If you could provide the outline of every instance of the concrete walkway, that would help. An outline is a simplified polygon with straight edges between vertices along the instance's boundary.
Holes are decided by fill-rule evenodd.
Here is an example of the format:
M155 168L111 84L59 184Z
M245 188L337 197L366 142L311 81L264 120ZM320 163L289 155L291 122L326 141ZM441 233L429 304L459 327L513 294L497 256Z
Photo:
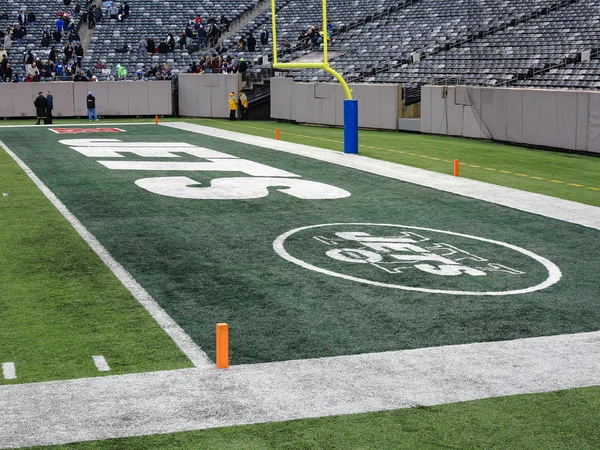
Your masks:
M585 386L600 385L600 332L582 334L359 355L239 366L228 369L192 369L9 386L0 386L0 448L62 443L192 430L224 426L346 414L440 404L517 394L541 392Z

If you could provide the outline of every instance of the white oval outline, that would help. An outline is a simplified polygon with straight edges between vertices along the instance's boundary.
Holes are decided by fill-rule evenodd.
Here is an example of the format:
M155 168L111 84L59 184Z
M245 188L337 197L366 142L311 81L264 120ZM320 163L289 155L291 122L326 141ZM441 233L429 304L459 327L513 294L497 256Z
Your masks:
M553 263L547 259L525 249L503 242L480 237L443 230L439 230L421 227L392 224L364 223L332 223L326 224L312 225L293 229L277 237L273 244L274 251L280 256L288 261L307 269L335 277L372 285L410 291L456 295L463 295L496 296L522 294L529 293L544 289L557 283L563 277L560 269ZM362 225L369 226L382 226L434 232L467 238L499 245L516 251L530 257L543 265L548 270L548 278L540 284L524 289L509 291L497 291L485 292L444 290L423 288L390 284L360 278L335 272L315 266L292 256L284 249L284 243L288 237L298 232L310 229L333 226L345 226L343 225L358 226Z

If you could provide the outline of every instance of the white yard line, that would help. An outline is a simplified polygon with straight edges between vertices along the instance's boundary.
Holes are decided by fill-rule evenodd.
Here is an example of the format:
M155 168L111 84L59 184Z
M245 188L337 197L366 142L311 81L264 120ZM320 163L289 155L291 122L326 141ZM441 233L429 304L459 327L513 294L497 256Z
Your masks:
M95 365L98 370L98 371L102 372L111 371L110 367L104 357L104 356L100 355L91 356Z
M593 228L600 229L600 208L544 195L527 192L464 178L447 175L357 155L349 155L336 151L255 136L209 127L181 122L166 122L159 125L271 149L302 156L391 178L501 205L523 211Z
M6 363L2 363L2 371L4 379L8 380L15 379L17 378L15 364L12 362L4 362Z
M122 265L116 261L100 243L34 173L24 162L0 140L0 144L22 169L57 209L69 222L77 232L130 292L135 298L149 313L196 367L212 367L213 364L207 356L185 332L160 306L141 285L137 283Z
M0 386L0 448L63 443L172 432L236 425L406 408L421 405L433 405L527 393L535 393L600 384L600 332L568 335L346 356L239 366L223 369L202 370L192 369L72 380L68 381Z
M251 423L257 423L450 403L485 398L600 385L600 332L587 333L378 353L238 366L225 370L213 369L197 347L192 348L204 368L41 383L0 386L0 448L52 444L181 431ZM600 230L600 208L411 168L341 153L194 125L169 123L164 125L297 154L499 204ZM122 280L123 275L137 297L142 292L142 303L148 303L149 296L82 226L28 168L13 153L9 152L77 230L91 240L101 257Z

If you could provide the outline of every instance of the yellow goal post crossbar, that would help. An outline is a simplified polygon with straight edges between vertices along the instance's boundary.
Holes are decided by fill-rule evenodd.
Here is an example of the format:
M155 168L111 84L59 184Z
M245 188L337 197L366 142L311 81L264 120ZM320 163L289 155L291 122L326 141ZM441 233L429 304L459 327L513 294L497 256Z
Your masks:
M272 33L273 53L273 68L278 69L300 69L307 68L320 69L325 71L337 79L343 88L347 99L352 101L352 91L342 76L329 66L328 59L328 41L327 18L327 4L326 0L322 0L322 11L323 23L322 27L323 37L323 62L321 63L316 62L310 63L278 63L277 58L276 10L275 1L277 0L271 0Z

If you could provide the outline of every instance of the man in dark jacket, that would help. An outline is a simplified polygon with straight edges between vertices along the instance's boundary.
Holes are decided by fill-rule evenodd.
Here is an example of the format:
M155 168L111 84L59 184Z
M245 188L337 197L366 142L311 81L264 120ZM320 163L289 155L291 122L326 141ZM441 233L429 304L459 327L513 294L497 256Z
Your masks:
M34 124L39 125L41 120L46 118L47 110L47 99L44 97L42 92L40 91L37 98L35 99L34 104L36 111L37 122Z
M250 33L247 38L247 43L248 51L250 52L254 52L256 48L256 40L252 34L253 33Z
M53 104L53 97L50 91L46 91L47 110L45 124L52 124L53 114L52 116Z
M262 46L266 46L268 43L268 32L264 26L260 34L260 41Z
M97 122L98 120L96 111L95 98L90 90L86 99L86 102L88 110L88 118L91 122L93 117Z

